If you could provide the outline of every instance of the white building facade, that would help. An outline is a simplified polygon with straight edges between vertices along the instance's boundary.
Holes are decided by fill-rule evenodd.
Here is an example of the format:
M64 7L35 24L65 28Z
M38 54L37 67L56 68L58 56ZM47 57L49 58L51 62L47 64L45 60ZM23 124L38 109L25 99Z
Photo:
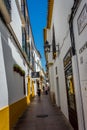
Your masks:
M26 0L18 0L12 1L8 0L6 1L0 0L0 62L1 60L0 69L0 123L0 129L3 130L9 130L14 126L18 119L24 111L29 104L32 97L33 98L35 95L35 86L33 78L32 80L32 75L31 75L34 70L37 71L35 63L37 62L34 60L38 58L38 52L35 46L34 40L28 14L28 10ZM40 58L39 56L39 60L40 62ZM38 68L38 63L37 66Z
M86 12L87 6L87 2L86 0L74 1L70 0L66 2L67 1L57 0L49 0L48 9L47 27L44 30L44 35L45 47L47 41L50 45L50 54L45 48L45 52L47 64L48 76L50 84L50 89L52 102L56 103L66 117L70 122L74 129L75 130L86 130L87 128L86 121L87 123L87 117L86 115L87 111L87 107L86 103L87 99L86 97L87 93L86 88L87 90L87 81L86 76L87 78L87 71L86 73L87 67L87 55L86 57L87 49L87 41L86 43L87 38L86 37L87 29L86 25L87 23L86 18L87 20L87 10ZM56 47L56 52L55 50Z

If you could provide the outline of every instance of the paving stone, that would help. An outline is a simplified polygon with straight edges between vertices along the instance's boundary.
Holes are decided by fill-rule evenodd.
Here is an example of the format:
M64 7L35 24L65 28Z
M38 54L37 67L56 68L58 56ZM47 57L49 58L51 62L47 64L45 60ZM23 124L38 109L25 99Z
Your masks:
M40 100L39 101L38 97L35 97L30 104L27 109L24 113L22 117L19 119L18 123L17 123L15 128L12 129L17 130L73 130L73 129L66 118L65 117L57 106L52 104L51 103L49 96L50 95L42 95Z

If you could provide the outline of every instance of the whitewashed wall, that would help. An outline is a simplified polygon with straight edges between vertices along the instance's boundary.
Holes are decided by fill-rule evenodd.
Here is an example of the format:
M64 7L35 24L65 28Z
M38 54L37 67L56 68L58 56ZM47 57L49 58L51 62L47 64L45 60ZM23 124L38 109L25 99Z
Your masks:
M21 21L22 23L19 13L15 0L12 0L11 3L11 23L10 23L13 29L13 30L15 33L21 46L22 46L22 25Z
M20 9L21 9L21 0L18 0Z
M15 63L19 65L25 72L26 74L25 76L27 76L27 71L28 68L26 63L24 59L21 54L17 48L17 47L14 41L10 35L6 28L2 22L0 22L1 28L0 26L1 35L1 39L3 51L3 55L5 67L3 71L6 71L7 83L8 84L6 84L8 88L6 89L6 87L5 85L4 91L6 91L8 89L9 99L9 104L10 104L24 97L25 95L24 96L23 83L23 77L21 76L17 73L13 71L13 66ZM27 89L27 81L26 83L26 91Z
M58 56L54 64L54 72L55 70L56 65L58 69L59 84L60 99L60 103L61 107L60 105L62 111L67 118L68 118L68 113L67 98L66 88L65 79L64 69L63 60L64 58L71 45L70 44L70 40L69 33L67 37L67 38L64 43L61 49L61 51L59 57ZM56 90L57 90L56 86L56 82L54 82L55 84L54 83L55 87L55 90ZM56 76L54 73L54 80L56 80ZM56 91L55 92L56 94L56 98L58 98L58 94L57 96L58 92L57 94Z
M54 87L54 82L53 78L54 80L54 75L53 66L51 66L50 68L49 66L49 71L50 83L50 91L55 92Z
M4 65L3 48L2 48L1 32L0 32L0 109L8 105L8 88L7 88L7 79L6 79L5 64ZM0 22L1 23L1 21ZM1 28L1 26L0 27ZM0 25L1 25L1 24Z
M66 0L65 1L61 0L56 0L54 1L53 14L53 18L52 19L54 26L55 31L56 43L57 45L59 43L61 47L62 43L63 45L64 39L67 35L68 29L69 31L69 26L68 22L70 13L71 13L71 9L73 5L74 0L73 2L73 0L66 1Z
M53 32L49 29L47 29L47 41L50 43L48 44L52 45L52 38L51 33ZM49 53L48 54L48 63L54 62L53 61L53 57L51 52ZM52 51L52 47L53 46L50 46L50 50Z
M54 79L53 81L54 77L54 69L51 65L49 68L49 74L48 72L49 76L48 74L49 80L50 85L49 83L50 86L50 90L51 92L55 92L54 87ZM50 45L52 45L52 30L51 29L47 29L47 41L48 41ZM47 55L49 56L47 56L48 58L48 64L53 63L54 63L52 52L49 53L49 51ZM52 47L53 46L51 46L51 47ZM51 51L52 51L52 50L51 49Z
M71 44L69 43L71 43L69 31L69 26L68 22L70 13L71 13L71 9L73 5L73 1L72 0L68 1L68 4L66 1L60 0L56 0L54 1L53 14L51 26L51 31L50 36L51 42L52 44L52 32L53 26L54 24L55 35L55 39L57 46L59 42L60 48L60 53L59 58L58 56L55 62L54 60L53 70L54 68L54 76L52 77L54 80L54 85L56 97L56 103L58 106L58 97L56 82L55 68L57 65L58 71L59 83L60 99L60 106L62 111L67 118L68 118L68 112L67 99L66 90L65 79L64 70L63 63L63 59L65 56L67 52L71 46Z
M77 56L76 55L77 60L77 64L79 76L80 81L79 79L79 81L78 88L76 88L77 98L78 96L77 100L78 104L77 103L78 107L77 105L78 109L79 123L79 130L81 130L84 128L82 127L85 123L85 128L83 129L87 130L87 122L86 124L87 120L87 47L82 51L84 52L79 53L80 50L84 45L87 41L87 27L86 25L84 29L83 26L84 28L84 21L87 24L87 10L84 16L84 12L83 15L80 15L82 10L83 10L84 5L86 4L86 11L87 9L87 0L82 0L80 4L78 9L74 18L74 24L73 22L74 30L75 41ZM82 27L83 31L79 34L78 27L78 17L82 22L83 23L79 26L80 30ZM85 122L83 122L82 123L82 118L84 118L83 120L85 120ZM78 101L82 99L82 102ZM83 125L81 124L84 123ZM85 15L86 17L84 17Z

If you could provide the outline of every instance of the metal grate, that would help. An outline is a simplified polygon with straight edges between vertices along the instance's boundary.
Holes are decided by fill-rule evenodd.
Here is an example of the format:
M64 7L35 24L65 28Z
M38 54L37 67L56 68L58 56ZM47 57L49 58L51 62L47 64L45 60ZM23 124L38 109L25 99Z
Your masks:
M45 114L41 114L43 115L38 115L35 117L40 118L45 118L49 116Z

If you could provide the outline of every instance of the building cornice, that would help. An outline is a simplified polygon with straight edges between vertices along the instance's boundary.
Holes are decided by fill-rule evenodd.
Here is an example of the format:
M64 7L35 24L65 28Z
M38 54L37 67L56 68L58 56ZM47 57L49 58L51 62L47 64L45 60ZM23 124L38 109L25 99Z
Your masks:
M47 23L47 28L49 28L50 30L52 18L53 8L54 0L48 0L48 10Z
M43 32L44 30L44 45L47 39L47 28L44 28Z
M9 24L11 22L11 18L10 14L11 6L8 10L5 3L5 1L1 0L0 1L0 11L3 16L4 19L7 24Z

